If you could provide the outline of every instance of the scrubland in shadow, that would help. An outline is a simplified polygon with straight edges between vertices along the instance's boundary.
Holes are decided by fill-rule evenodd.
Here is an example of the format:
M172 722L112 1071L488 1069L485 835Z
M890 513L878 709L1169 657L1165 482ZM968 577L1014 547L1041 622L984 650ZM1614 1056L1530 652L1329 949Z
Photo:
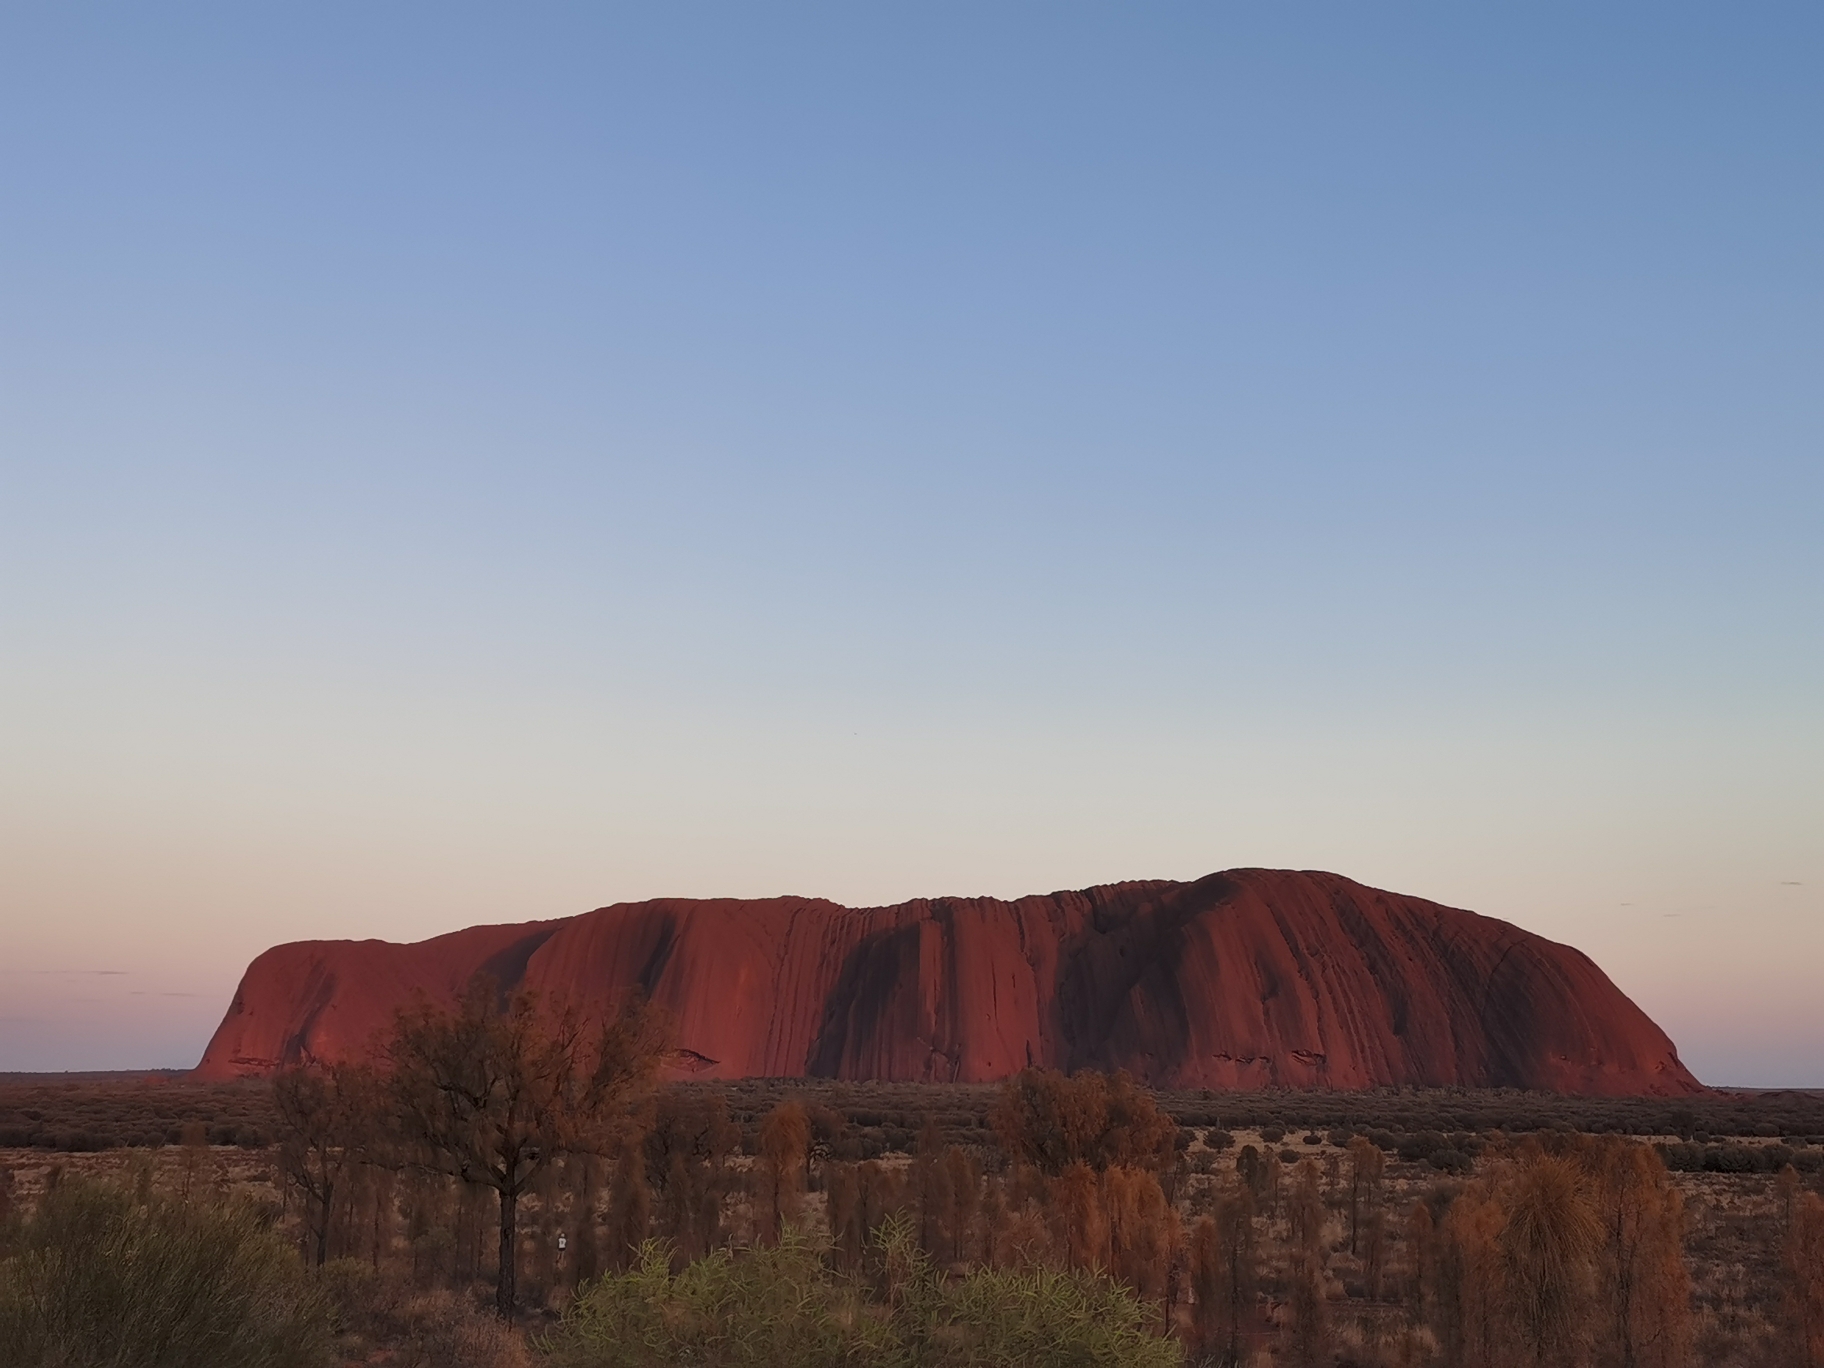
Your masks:
M326 1302L283 1237L248 1203L181 1202L166 1195L77 1180L61 1183L41 1199L29 1217L9 1222L0 1247L0 1365L10 1368L122 1364L149 1368L311 1368L326 1361L329 1342Z
M0 1368L29 1364L367 1364L422 1368L626 1365L1043 1364L1496 1368L1824 1368L1824 1100L1805 1093L1605 1101L1495 1092L1154 1094L1121 1077L1030 1072L995 1088L752 1080L730 1085L650 1084L651 1031L623 1016L612 1042L538 1006L475 993L453 1012L403 1018L393 1060L366 1069L311 1069L214 1093L173 1084L0 1092L0 1127L94 1136L110 1125L177 1143L0 1152Z

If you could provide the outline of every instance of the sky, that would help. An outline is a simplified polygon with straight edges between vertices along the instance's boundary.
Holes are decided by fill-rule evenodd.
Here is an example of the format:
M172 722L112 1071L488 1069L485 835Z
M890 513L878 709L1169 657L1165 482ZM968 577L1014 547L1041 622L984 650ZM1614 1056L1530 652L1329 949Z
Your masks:
M1208 5L15 5L0 10L0 1070L130 1069L194 1064L252 956L289 939L424 937L471 923L555 917L644 896L817 894L860 906L944 894L1006 896L1247 866L1316 868L1499 917L1591 953L1710 1084L1824 1087L1824 102L1817 7Z

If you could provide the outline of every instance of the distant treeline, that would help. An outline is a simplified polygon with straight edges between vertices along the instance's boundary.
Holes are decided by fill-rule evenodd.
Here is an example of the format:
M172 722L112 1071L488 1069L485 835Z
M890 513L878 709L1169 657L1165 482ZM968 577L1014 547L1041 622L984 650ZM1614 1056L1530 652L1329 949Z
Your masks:
M1180 1126L1221 1131L1278 1128L1286 1133L1333 1132L1396 1137L1389 1150L1415 1136L1556 1130L1672 1138L1698 1146L1667 1151L1672 1168L1746 1173L1769 1161L1759 1145L1751 1156L1721 1142L1751 1139L1782 1141L1803 1172L1806 1147L1824 1146L1824 1093L1796 1090L1714 1093L1682 1098L1585 1098L1502 1089L1387 1089L1361 1092L1273 1091L1255 1092L1169 1091L1156 1094L1160 1105ZM71 1082L14 1074L0 1077L0 1147L79 1152L182 1144L200 1123L210 1145L262 1148L275 1142L279 1128L268 1083L206 1083L128 1075ZM685 1090L714 1087L724 1094L744 1152L754 1153L761 1118L786 1097L806 1099L843 1117L855 1159L911 1152L927 1117L934 1117L950 1143L981 1142L998 1087L986 1084L852 1083L818 1079L750 1079L718 1084L679 1084Z

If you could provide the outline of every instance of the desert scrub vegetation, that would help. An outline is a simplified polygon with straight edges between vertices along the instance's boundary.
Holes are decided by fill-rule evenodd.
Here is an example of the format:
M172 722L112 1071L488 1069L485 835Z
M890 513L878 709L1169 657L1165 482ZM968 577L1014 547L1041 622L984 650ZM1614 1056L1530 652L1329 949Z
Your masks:
M419 1288L390 1270L383 1273L362 1260L338 1259L325 1264L315 1275L332 1310L337 1361L346 1365L382 1363L388 1368L529 1368L534 1362L523 1337L505 1325L474 1296L443 1288Z
M133 1086L117 1106L101 1083L0 1084L0 1133L15 1122L33 1146L0 1152L0 1210L30 1211L71 1175L100 1175L182 1211L252 1199L297 1255L329 1309L338 1363L391 1368L511 1368L530 1363L846 1364L1193 1363L1210 1368L1696 1368L1824 1368L1824 1098L1809 1094L1721 1094L1675 1099L1572 1099L1509 1092L1157 1093L1121 1076L1027 1072L1000 1085L855 1084L805 1079L656 1084L652 1025L636 1010L598 1034L544 1003L472 989L452 1009L404 1014L387 1054L357 1065L307 1065L272 1082L193 1089L170 1080ZM64 1145L88 1133L157 1134L175 1145ZM259 1144L232 1116L258 1117L277 1143Z
M635 1267L585 1286L542 1347L555 1368L665 1368L682 1362L709 1368L1174 1368L1183 1358L1177 1341L1160 1336L1158 1315L1129 1289L1103 1274L1053 1268L975 1269L959 1277L945 1277L919 1246L912 1220L896 1215L874 1233L879 1259L872 1276L836 1273L803 1234L787 1230L771 1247L716 1252L673 1273L671 1251L660 1242L647 1242Z
M184 1204L158 1195L73 1179L47 1193L29 1218L10 1222L0 1243L0 1368L90 1368L91 1364L138 1368L313 1368L328 1363L331 1330L325 1304L285 1240L249 1205Z

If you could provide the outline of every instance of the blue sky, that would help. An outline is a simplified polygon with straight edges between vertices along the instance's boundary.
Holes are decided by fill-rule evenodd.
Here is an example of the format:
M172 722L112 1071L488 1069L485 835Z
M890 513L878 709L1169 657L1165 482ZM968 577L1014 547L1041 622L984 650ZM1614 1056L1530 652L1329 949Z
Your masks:
M1823 22L1810 8L924 7L13 7L0 17L0 923L0 1069L192 1063L248 958L272 941L334 935L403 937L653 895L809 893L868 903L942 893L1004 894L1255 864L1321 868L1498 915L1587 949L1666 1026L1707 1082L1824 1084L1824 793L1824 385L1824 97L1815 78Z

